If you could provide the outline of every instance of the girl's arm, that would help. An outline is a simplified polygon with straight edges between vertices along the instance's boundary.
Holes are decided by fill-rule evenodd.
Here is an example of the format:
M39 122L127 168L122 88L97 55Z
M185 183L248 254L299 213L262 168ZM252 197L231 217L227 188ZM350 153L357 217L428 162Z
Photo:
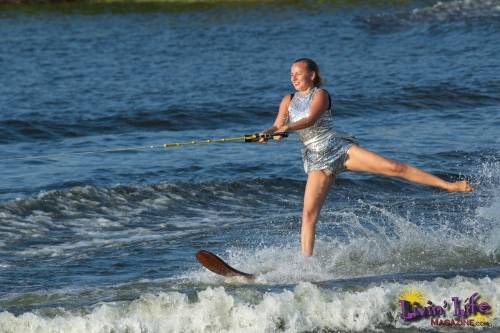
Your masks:
M261 133L264 134L271 134L279 131L279 129L285 127L288 120L288 106L292 98L292 95L287 95L283 97L283 98L280 104L278 113L276 118L272 126ZM261 138L258 142L266 143L267 139ZM275 136L274 139L278 141L283 137L280 136Z
M288 95L284 96L280 104L278 113L276 118L272 126L272 127L269 128L263 131L264 134L270 134L275 132L282 127L286 125L288 118L288 106L291 100L291 95Z

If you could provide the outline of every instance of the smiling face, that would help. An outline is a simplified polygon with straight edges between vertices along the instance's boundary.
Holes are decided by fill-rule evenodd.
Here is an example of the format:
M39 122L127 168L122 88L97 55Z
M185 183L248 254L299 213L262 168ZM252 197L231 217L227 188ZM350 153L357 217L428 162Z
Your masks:
M309 71L305 62L299 61L300 62L293 63L291 67L291 80L292 84L297 91L306 91L314 86L314 80L317 74L313 71Z

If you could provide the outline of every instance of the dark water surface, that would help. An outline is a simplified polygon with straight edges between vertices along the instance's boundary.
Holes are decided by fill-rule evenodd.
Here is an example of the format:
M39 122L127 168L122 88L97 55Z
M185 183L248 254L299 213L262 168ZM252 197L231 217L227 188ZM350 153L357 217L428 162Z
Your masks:
M290 2L212 4L78 5L0 7L0 332L224 332L382 331L444 330L430 325L430 318L408 322L401 320L399 301L410 290L437 304L456 296L464 300L476 291L493 307L489 314L473 318L493 332L500 327L500 60L500 1L456 1L358 2L311 2L301 6ZM250 143L216 143L167 149L155 147L164 143L237 136L257 132L271 125L282 96L290 92L289 65L300 56L317 60L334 101L336 127L355 135L364 147L423 168L449 180L469 176L476 190L473 194L452 194L376 175L342 174L328 197L318 225L316 255L309 261L299 255L300 214L305 180L296 136L266 145ZM193 256L201 248L216 252L240 269L258 274L256 282L225 281L199 267ZM465 332L471 327L454 327L451 331Z

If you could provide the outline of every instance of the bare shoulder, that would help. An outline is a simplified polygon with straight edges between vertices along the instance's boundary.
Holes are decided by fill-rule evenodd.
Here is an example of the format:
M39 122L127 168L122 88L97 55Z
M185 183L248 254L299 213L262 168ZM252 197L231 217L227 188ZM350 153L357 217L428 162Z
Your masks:
M288 106L292 98L292 95L294 94L289 94L285 95L282 99L282 100L280 104L280 106Z
M317 90L318 91L314 93L313 99L321 99L328 100L329 94L325 89L321 89L321 88Z
M284 96L283 97L281 103L289 103L291 101L293 94L291 93L292 94L288 94Z
M315 105L319 106L320 109L327 109L331 107L331 101L329 95L329 94L326 90L322 89L318 89L315 93L311 102Z

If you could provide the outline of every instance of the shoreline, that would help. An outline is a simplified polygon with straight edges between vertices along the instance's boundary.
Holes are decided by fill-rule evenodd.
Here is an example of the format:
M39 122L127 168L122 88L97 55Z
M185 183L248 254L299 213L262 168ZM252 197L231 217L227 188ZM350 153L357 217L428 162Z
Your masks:
M120 5L124 4L131 5L161 5L184 6L204 6L227 5L241 5L245 6L266 5L293 5L301 7L320 7L326 4L340 6L348 5L367 4L373 5L380 4L404 4L410 2L407 0L392 0L388 1L378 0L369 0L365 1L353 0L322 0L310 1L303 3L291 0L0 0L0 5L14 5L18 6L29 5L116 5Z

